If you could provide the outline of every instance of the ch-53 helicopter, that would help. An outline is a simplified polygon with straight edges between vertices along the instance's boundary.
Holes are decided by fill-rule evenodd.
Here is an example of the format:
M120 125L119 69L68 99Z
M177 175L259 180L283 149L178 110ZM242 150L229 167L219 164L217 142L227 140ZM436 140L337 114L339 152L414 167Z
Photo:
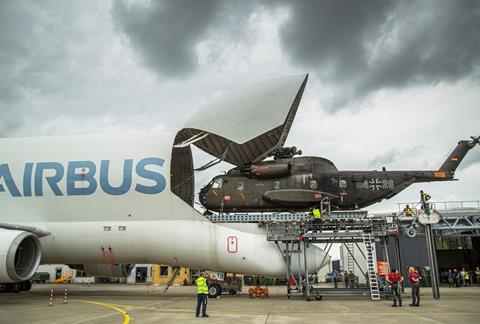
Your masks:
M322 200L327 196L333 209L351 210L365 207L385 199L391 198L412 184L420 182L445 181L454 180L454 172L469 150L476 146L480 140L480 136L465 140L459 141L457 146L438 170L426 171L388 171L384 169L380 171L339 171L330 160L320 157L294 157L303 153L295 147L288 147L280 148L272 152L273 160L267 160L236 167L230 170L226 174L214 177L209 184L202 188L200 192L200 201L207 211L228 212L269 212L303 210L319 205Z

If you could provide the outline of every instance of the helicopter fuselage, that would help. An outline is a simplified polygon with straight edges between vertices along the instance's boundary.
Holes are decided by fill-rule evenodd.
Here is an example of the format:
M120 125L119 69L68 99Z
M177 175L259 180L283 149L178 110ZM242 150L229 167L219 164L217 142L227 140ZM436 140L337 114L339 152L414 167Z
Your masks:
M453 179L454 172L446 171L338 171L331 161L320 157L296 157L294 158L265 161L259 163L232 169L225 175L216 176L210 183L201 190L200 201L207 209L222 212L285 211L308 209L319 204L322 199L328 197L332 207L345 210L366 207L383 199L392 197L415 182L445 181Z

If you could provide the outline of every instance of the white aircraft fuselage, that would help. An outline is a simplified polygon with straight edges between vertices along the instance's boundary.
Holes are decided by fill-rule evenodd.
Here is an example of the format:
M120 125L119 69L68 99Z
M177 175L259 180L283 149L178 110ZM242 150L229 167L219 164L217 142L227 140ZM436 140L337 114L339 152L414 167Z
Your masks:
M267 241L265 232L255 224L221 225L212 223L172 192L171 185L172 148L177 131L165 131L160 133L144 135L49 137L0 139L0 246L3 233L12 229L2 228L1 224L35 227L49 234L40 238L41 248L41 263L88 264L123 264L146 263L166 264L230 272L276 276L285 276L287 271L285 262L277 246ZM310 255L309 272L318 269L325 252L312 245L307 251ZM300 265L293 260L293 271Z

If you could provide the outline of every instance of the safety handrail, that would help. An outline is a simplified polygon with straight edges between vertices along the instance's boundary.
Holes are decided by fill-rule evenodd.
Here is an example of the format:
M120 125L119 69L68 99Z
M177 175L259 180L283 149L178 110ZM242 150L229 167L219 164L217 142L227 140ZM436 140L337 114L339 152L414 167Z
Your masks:
M460 209L475 208L480 209L480 200L464 200L460 201L429 201L429 203L433 209L438 210L451 210L455 209L456 210ZM405 202L401 203L397 203L399 211L401 213L407 204L412 208L415 209L422 203L418 202Z

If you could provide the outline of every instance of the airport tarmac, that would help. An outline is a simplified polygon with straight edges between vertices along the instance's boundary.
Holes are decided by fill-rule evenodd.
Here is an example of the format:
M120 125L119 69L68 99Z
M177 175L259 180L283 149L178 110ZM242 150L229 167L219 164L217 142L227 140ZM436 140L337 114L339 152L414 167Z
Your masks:
M163 293L163 287L157 286L113 284L98 284L87 287L71 284L63 285L41 284L34 285L31 292L19 294L0 294L0 323L147 323L196 323L200 322L221 323L303 323L307 321L311 323L345 323L350 322L371 324L376 323L480 323L480 287L454 288L441 288L441 299L433 300L430 288L422 288L421 307L409 307L410 298L404 297L403 308L391 308L391 301L384 299L374 302L367 297L326 297L322 300L307 302L299 298L287 299L285 295L285 287L270 287L271 297L263 299L251 299L244 293L236 296L224 295L218 299L210 299L207 311L209 318L195 318L194 313L196 302L195 287L170 287L167 293ZM50 289L54 289L56 295L53 301L53 306L48 306ZM64 288L68 288L68 304L63 303Z

